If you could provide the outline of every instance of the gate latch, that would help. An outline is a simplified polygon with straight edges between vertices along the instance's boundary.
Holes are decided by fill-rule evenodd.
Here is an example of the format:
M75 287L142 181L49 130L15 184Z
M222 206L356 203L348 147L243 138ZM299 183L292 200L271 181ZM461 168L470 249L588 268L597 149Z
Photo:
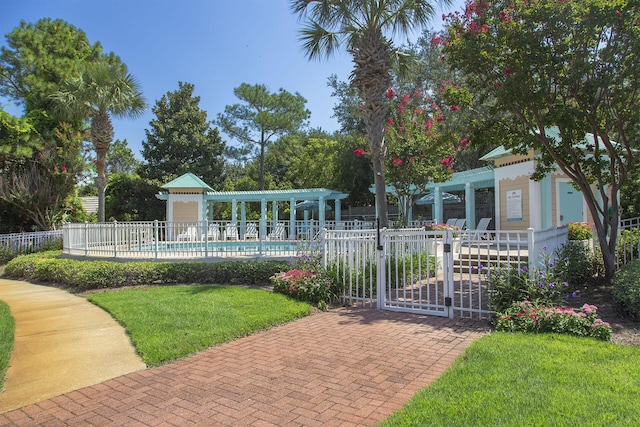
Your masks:
M447 307L451 307L452 305L452 298L450 297L445 297L445 306Z
M446 253L450 253L451 251L451 243L444 243L443 246L443 252Z

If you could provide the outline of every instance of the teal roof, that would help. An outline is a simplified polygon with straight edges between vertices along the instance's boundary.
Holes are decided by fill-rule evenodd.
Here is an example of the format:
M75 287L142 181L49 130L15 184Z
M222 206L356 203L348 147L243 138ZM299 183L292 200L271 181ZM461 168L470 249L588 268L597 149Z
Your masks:
M343 193L328 189L322 188L314 188L310 189L271 190L257 191L240 191L222 192L212 191L205 193L204 197L206 200L221 201L229 201L233 200L240 201L259 201L263 200L272 201L290 201L291 199L298 200L317 200L321 197L327 200L337 200L347 198L348 194Z
M445 182L432 182L427 185L424 192L430 191L438 187L444 191L461 191L465 189L467 183L472 183L475 189L491 188L495 187L494 174L494 167L482 167L460 172L456 172L452 175L451 179ZM396 195L395 188L391 185L386 185L386 192L393 195ZM373 193L375 193L375 187L371 186L369 190Z
M195 175L191 173L187 173L160 187L166 189L178 189L197 188L212 191L214 190L211 187Z
M508 155L512 154L512 150L511 149L507 149L503 146L500 146L481 157L480 160L486 161L490 160L494 160Z

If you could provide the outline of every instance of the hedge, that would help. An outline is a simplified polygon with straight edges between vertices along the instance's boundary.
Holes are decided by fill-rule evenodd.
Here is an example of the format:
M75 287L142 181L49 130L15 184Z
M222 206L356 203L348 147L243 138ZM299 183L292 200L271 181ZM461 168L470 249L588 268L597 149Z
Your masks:
M251 285L269 285L269 277L276 273L287 270L289 266L289 262L272 260L262 261L186 262L119 262L100 260L78 260L62 258L61 251L48 251L34 254L17 256L5 266L4 275L11 278L53 283L78 290L159 284L194 283L234 284Z

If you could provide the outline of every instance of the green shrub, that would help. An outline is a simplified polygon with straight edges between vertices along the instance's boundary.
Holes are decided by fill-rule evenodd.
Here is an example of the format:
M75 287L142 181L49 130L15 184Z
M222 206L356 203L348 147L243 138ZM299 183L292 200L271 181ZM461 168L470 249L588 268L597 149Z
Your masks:
M636 228L631 229L627 229L621 230L617 240L616 253L618 259L621 260L639 259L640 229Z
M493 268L487 276L489 288L489 305L492 310L499 313L505 311L514 304L526 300L542 305L559 305L573 294L568 282L563 280L555 274L555 264L550 260L550 256L545 251L542 255L542 267L530 270L525 266L519 269L508 265L504 265L497 268Z
M553 267L554 273L557 276L563 281L575 286L583 284L593 277L596 271L596 264L594 252L591 246L586 245L579 241L572 241L570 240L556 251L556 261Z
M593 229L589 223L583 222L572 222L568 224L568 240L587 240L593 238Z
M296 256L286 270L273 274L270 278L274 291L281 293L297 300L314 304L319 308L324 310L332 302L336 301L342 293L342 287L341 282L338 278L334 268L324 269L323 264L323 255L320 246L313 241L308 244L301 246L298 250Z
M0 265L4 265L8 263L9 261L15 257L14 253L10 250L3 247L0 247Z
M619 269L614 280L614 298L616 302L620 304L624 311L636 317L640 317L640 260L634 260Z
M102 260L76 260L61 258L61 251L46 252L19 256L10 261L5 268L4 275L11 277L59 284L80 290L146 285L158 283L201 283L263 285L268 284L272 275L287 268L288 263L284 261L227 261L218 263L208 262L117 262Z
M496 318L495 327L497 331L541 333L560 333L592 338L607 341L611 340L611 329L609 324L597 317L597 307L592 305L584 304L582 309L573 310L573 308L535 304L525 300L519 303L515 303Z

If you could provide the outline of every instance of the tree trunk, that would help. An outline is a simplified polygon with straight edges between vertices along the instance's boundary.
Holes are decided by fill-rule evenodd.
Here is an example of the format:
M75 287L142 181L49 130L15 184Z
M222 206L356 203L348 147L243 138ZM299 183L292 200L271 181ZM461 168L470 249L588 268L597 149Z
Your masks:
M371 152L371 159L374 172L374 182L376 193L377 216L381 227L388 227L388 213L385 183L385 165L386 147L384 135L385 123L388 117L388 102L384 95L391 85L390 68L390 52L388 43L379 29L371 29L360 36L351 53L355 65L351 78L352 85L357 89L364 104L365 123L367 132L367 139Z
M95 181L98 191L98 222L105 222L105 190L107 185L106 168L106 157L109 151L111 142L113 138L113 127L108 112L101 111L95 114L91 123L91 136L96 152L96 168L97 176Z

